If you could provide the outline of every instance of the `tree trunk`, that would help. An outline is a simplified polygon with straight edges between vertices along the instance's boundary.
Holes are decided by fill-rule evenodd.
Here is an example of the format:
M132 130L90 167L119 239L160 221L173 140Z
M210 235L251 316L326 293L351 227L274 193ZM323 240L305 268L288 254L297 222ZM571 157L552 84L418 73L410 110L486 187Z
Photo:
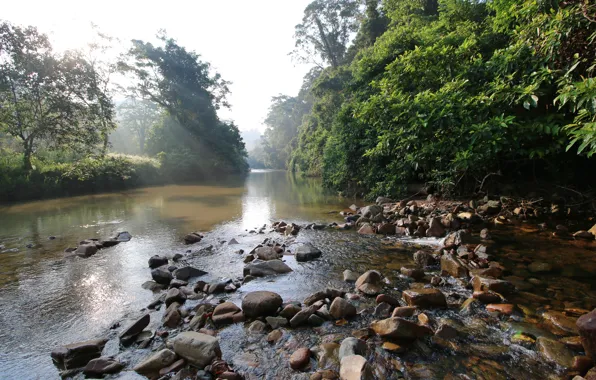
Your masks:
M109 142L109 135L107 132L103 132L103 144L101 152L101 156L103 159L107 153L108 146Z
M31 143L30 145L28 141L25 141L24 146L23 166L26 171L30 171L32 168L31 160L32 150L32 145Z

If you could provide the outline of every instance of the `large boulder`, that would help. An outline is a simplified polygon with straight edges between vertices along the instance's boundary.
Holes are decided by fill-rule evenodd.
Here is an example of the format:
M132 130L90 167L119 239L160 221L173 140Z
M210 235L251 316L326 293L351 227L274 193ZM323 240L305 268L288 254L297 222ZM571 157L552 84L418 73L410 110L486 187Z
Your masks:
M75 343L55 348L51 353L51 357L55 365L60 369L68 370L69 369L84 367L90 360L100 357L104 346L107 342L107 339L100 339L96 340L92 340Z
M590 312L579 317L576 324L580 334L581 338L582 344L587 355L590 356L596 363L596 308Z
M159 284L165 285L169 285L173 277L169 270L164 266L165 267L160 267L152 270L151 273L153 280Z
M221 351L218 339L212 336L205 334L192 331L182 332L170 341L173 343L173 349L176 354L185 359L191 364L199 368L203 368L209 364L215 357L221 357Z
M153 354L134 367L133 370L140 374L145 375L152 375L157 374L159 370L172 364L176 359L176 354L172 350L168 349L163 349Z
M204 271L190 266L187 266L176 269L174 272L174 277L178 279L186 281L187 280L191 278L202 276L207 274L208 273Z
M150 321L150 314L145 314L123 330L119 336L120 340L126 343L139 334L149 325Z
M151 269L154 269L164 265L168 265L168 259L165 257L157 255L153 255L148 261L148 264Z
M446 299L444 294L440 290L433 288L423 288L419 289L412 289L406 290L402 292L402 296L404 300L410 306L414 306L422 308L439 307L446 307L447 305Z
M225 302L216 306L214 310L212 315L212 319L215 325L220 326L233 323L236 323L244 321L244 315L241 309L237 306L231 302Z
M255 291L247 294L242 301L242 308L246 316L250 318L254 318L275 315L277 311L281 306L283 302L281 296L276 293L268 291Z
M373 380L374 378L372 371L370 366L364 357L359 355L350 355L342 358L340 364L340 380Z
M428 328L398 317L393 317L386 319L372 322L370 326L375 333L383 338L394 339L416 339L423 336L432 334L432 330Z
M279 259L279 258L283 256L277 252L273 247L267 246L263 246L265 247L260 247L256 249L255 254L258 259L266 261Z
M292 271L292 269L280 260L273 260L265 261L259 260L255 260L247 264L244 268L244 275L250 275L254 277L261 277L271 275L281 274L288 273Z
M356 307L343 298L336 297L331 304L329 311L329 314L335 319L348 319L356 316L357 312Z
M300 262L304 262L312 260L321 257L322 252L311 244L307 242L307 244L302 245L296 249L295 254L296 261Z
M377 271L373 270L369 270L360 276L357 280L355 284L357 290L368 295L376 295L380 293L382 289L382 285L381 284L382 278L381 274Z

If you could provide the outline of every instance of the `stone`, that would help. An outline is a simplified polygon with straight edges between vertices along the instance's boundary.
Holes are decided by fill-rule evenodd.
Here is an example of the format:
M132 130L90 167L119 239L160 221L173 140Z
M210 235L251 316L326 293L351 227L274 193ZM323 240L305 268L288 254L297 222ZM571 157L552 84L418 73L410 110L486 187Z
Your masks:
M151 269L154 269L164 265L168 265L168 258L157 255L153 255L148 261L148 264Z
M83 370L83 373L88 377L103 377L104 375L117 373L121 371L124 367L124 365L118 361L113 359L104 357L100 357L89 361Z
M84 367L90 360L99 358L104 347L108 340L106 339L98 339L96 340L92 340L75 343L55 348L51 353L51 357L57 368L66 370L76 368Z
M133 338L139 334L149 325L150 321L150 314L145 314L134 322L125 328L119 335L119 339L126 342Z
M277 329L281 327L284 327L288 325L288 321L287 319L282 317L277 317L269 316L265 318L266 322L270 325L273 330Z
M295 252L296 261L300 262L304 262L313 260L317 258L321 257L322 252L311 244L307 243L298 247Z
M489 231L487 228L485 228L480 231L480 238L484 240L490 240L491 238Z
M367 235L372 235L376 233L374 228L371 224L367 223L365 223L359 228L358 233L358 234Z
M453 277L460 278L467 278L469 274L468 269L463 263L460 259L454 256L449 253L444 253L441 258L441 270L444 275L449 275Z
M382 213L384 208L378 205L371 205L369 206L364 207L359 211L361 211L361 215L366 218L372 218Z
M169 289L166 295L165 301L166 307L175 302L179 302L177 303L182 304L186 301L187 298L185 294L180 291L180 289L174 287L174 288Z
M433 288L424 288L420 289L412 289L406 290L402 292L402 297L406 303L410 306L415 306L423 308L440 307L446 307L447 305L446 299L444 294L440 290Z
M376 295L380 293L382 288L381 283L382 275L377 271L373 270L369 270L360 276L355 283L356 289L367 295Z
M267 326L264 322L257 320L256 320L252 322L248 328L248 333L251 334L262 334L266 332Z
M75 251L75 254L80 257L89 257L97 253L98 249L96 245L92 243L93 244L83 244L79 245Z
M174 272L174 277L178 279L183 280L185 281L190 279L191 278L199 277L207 274L208 273L204 271L190 266L186 266L176 269Z
M326 320L319 316L315 313L316 314L311 314L308 318L308 324L314 327L317 327L322 325L325 321Z
M141 374L145 375L149 375L158 373L161 369L170 365L176 361L176 353L169 349L163 349L155 353L134 367L133 370Z
M203 236L196 232L194 232L189 234L184 237L184 243L188 245L190 244L194 244L199 242L202 240Z
M378 318L388 318L390 315L393 308L390 304L382 302L382 303L378 304L375 309L373 315Z
M394 343L390 342L383 342L382 348L387 351L398 353L402 353L405 352L405 348L404 347Z
M378 205L382 205L384 204L391 203L394 201L388 197L378 196L375 203Z
M596 363L596 308L590 312L579 317L576 323L579 334L581 337L582 344L587 355L591 357ZM596 226L592 228L593 230Z
M398 317L393 317L382 320L373 322L370 326L375 333L383 338L392 339L415 339L427 335L429 335L433 332L428 328Z
M302 310L300 306L293 304L287 304L282 310L279 314L279 316L287 319L291 319L298 313Z
M552 265L550 263L542 262L532 262L532 263L528 265L528 270L532 273L547 273L552 271L553 269Z
M406 306L404 307L396 307L393 311L391 317L412 317L417 309L416 307Z
M234 323L238 323L244 321L244 315L241 309L232 302L225 302L216 306L212 314L212 320L216 326L221 326Z
M159 376L164 376L169 373L175 373L179 371L186 365L186 361L183 359L179 359L170 365L161 369L159 372Z
M573 363L573 355L571 351L563 344L557 341L543 337L538 337L536 341L536 345L537 349L542 355L546 359L551 362L556 364L559 366L567 369L572 367Z
M420 280L424 278L425 274L424 270L415 267L405 266L400 268L400 271L402 275L413 278L415 280Z
M381 294L376 297L376 303L378 304L382 303L386 303L392 306L399 306L399 300L394 297L391 296L386 294Z
M378 234L387 235L394 235L396 232L396 227L394 224L390 223L384 223L380 225L379 224L377 231Z
M501 297L497 294L489 291L475 291L472 296L476 299L485 304L489 304L498 303L501 301Z
M324 300L324 299L328 298L327 292L325 291L319 291L317 292L312 294L306 298L303 302L305 305L309 306L320 300Z
M174 352L181 357L185 359L191 364L199 368L203 368L206 366L215 358L221 357L221 352L218 339L209 335L192 331L187 331L181 333L171 340Z
M345 356L356 355L360 355L365 356L367 348L366 342L363 341L354 337L348 337L343 340L340 347L338 356L340 360Z
M418 267L423 268L433 265L436 261L434 257L431 253L423 251L418 251L414 253L413 257L414 261Z
M439 325L439 326L435 332L435 336L439 337L440 338L449 340L454 339L457 337L458 333L457 329L447 324L443 323Z
M283 301L280 295L276 293L268 291L257 291L246 294L242 301L242 308L246 316L250 318L254 318L275 315L277 311L281 306Z
M351 355L343 357L340 363L340 380L372 380L374 379L372 371L370 366L367 362L365 358L359 355Z
M494 215L499 213L501 209L501 201L496 201L490 200L483 205L478 207L478 210L489 215Z
M182 320L182 317L178 309L179 303L174 302L167 308L162 319L162 325L171 328L175 328L179 325Z
M263 246L265 247L261 247L257 248L254 254L258 259L266 261L279 259L282 255L276 252L276 251L273 247L267 246Z
M433 218L432 218L429 224L429 227L426 231L426 236L429 237L442 237L445 233L445 229L443 225L442 226L441 218L437 217Z
M292 272L292 269L280 260L272 260L266 261L258 260L254 260L245 266L244 269L245 275L250 275L256 277L261 277L271 275L282 274Z
M310 306L301 310L290 319L290 324L292 327L296 327L301 325L307 322L308 318L317 311L317 307L315 306Z
M153 292L158 292L163 290L165 286L154 281L146 281L141 285L143 289L149 290Z
M240 243L234 238L232 238L228 243L228 245L236 245Z
M270 343L276 343L280 340L283 335L283 333L281 330L277 329L270 332L267 337L267 342Z
M454 248L463 245L472 243L472 237L469 231L465 230L459 230L449 234L445 239L444 243L443 243L446 248Z
M578 328L576 324L576 319L568 316L561 312L551 310L544 313L542 316L550 325L555 327L559 332L556 332L560 335L578 335L579 333Z
M343 280L346 282L355 282L358 278L359 277L358 274L350 270L345 270L343 273Z
M329 311L329 314L335 319L348 319L356 316L357 312L356 307L343 298L336 297L331 304Z
M310 359L311 351L307 348L300 348L291 355L290 360L290 367L295 370L303 369L310 363Z
M486 310L490 312L494 312L508 316L513 314L515 307L513 304L487 304L486 306Z
M508 281L495 279L490 278L481 276L474 276L472 279L473 288L475 292L486 291L493 291L500 294L505 295L513 293L515 291L515 287Z
M128 232L126 231L122 231L124 232L120 232L112 239L120 242L127 242L131 240L132 239L132 235Z
M162 285L169 285L171 281L173 278L172 274L164 267L161 267L154 269L151 271L151 275L154 281Z

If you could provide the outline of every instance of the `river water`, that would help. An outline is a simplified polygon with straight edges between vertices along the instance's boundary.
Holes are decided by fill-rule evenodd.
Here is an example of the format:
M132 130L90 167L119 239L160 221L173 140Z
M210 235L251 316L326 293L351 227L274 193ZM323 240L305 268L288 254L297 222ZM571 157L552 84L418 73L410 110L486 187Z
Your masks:
M300 301L310 294L326 287L347 288L342 281L342 270L350 269L361 273L369 269L379 269L386 277L395 292L408 288L409 280L399 274L400 266L412 264L412 253L420 248L432 251L440 241L427 239L402 242L329 229L322 231L303 230L297 237L288 239L268 230L263 235L252 232L279 219L300 224L342 222L338 212L356 201L325 193L316 179L299 179L278 171L253 171L247 177L213 185L164 186L107 194L39 201L0 207L0 379L47 379L60 378L48 355L55 346L116 334L110 327L117 322L124 324L142 315L144 309L156 296L140 286L151 278L147 262L150 256L192 252L182 261L210 272L202 281L242 277L243 257L235 252L240 249L248 251L268 237L287 244L291 251L298 243L311 242L323 251L322 259L308 263L297 263L291 255L283 258L294 271L286 275L252 281L230 296L231 301L239 303L243 294L256 290L271 290L280 294L285 301ZM534 351L511 341L513 334L524 332L532 336L554 336L551 329L543 327L536 317L496 320L484 312L463 316L452 310L426 312L432 319L450 318L466 335L457 348L430 348L427 343L419 342L400 358L373 347L369 360L376 362L375 372L378 378L397 378L402 371L409 378L442 378L453 373L468 373L473 378L557 378L558 368L543 361ZM525 301L539 316L545 307L563 311L566 307L589 308L596 306L595 278L596 258L594 242L553 241L548 234L532 228L517 231L494 231L498 256L510 273L538 298ZM364 315L362 322L355 322L344 329L331 325L317 329L298 329L288 337L282 349L271 348L262 338L247 337L241 327L233 326L219 333L224 358L242 372L256 378L281 379L295 376L287 366L287 359L294 347L323 345L330 349L353 329L363 327L372 320ZM106 249L87 259L65 257L64 249L84 239L112 237L119 231L128 231L134 236L131 241ZM449 295L450 303L469 296L472 292L458 283L449 280L441 289ZM546 274L530 274L525 267L535 259L551 263L556 270ZM205 235L203 242L189 247L182 244L182 237L190 231L202 231ZM147 349L120 354L120 359L132 366L148 354ZM337 364L320 361L313 366L337 369ZM118 355L118 347L108 343L107 354ZM359 309L371 307L371 300L358 302ZM160 316L152 317L152 328L158 328ZM117 378L138 378L127 372ZM240 245L227 245L233 237Z

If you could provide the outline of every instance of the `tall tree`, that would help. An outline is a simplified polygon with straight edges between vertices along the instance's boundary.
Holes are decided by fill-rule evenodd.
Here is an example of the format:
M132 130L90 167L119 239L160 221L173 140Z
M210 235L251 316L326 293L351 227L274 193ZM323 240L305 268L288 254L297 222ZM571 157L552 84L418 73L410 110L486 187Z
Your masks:
M358 18L360 13L359 0L315 0L305 8L302 23L295 26L295 50L290 54L300 61L308 63L313 63L322 68L326 64L337 67L341 64L346 53L348 44L352 35L358 30L359 23Z
M147 100L134 98L129 98L118 107L118 120L120 125L133 133L139 145L139 150L141 154L145 154L145 145L150 130L155 124L159 122L161 112L158 106L153 102Z
M97 121L104 117L111 123L111 114L101 114L101 103L107 100L107 95L96 85L94 68L76 52L67 52L62 57L55 54L46 36L33 27L23 28L5 22L0 25L0 130L11 135L21 142L24 156L23 162L25 169L31 169L31 157L39 143L43 141L47 145L68 145L70 149L91 150L100 140L100 136L105 130L105 125Z

